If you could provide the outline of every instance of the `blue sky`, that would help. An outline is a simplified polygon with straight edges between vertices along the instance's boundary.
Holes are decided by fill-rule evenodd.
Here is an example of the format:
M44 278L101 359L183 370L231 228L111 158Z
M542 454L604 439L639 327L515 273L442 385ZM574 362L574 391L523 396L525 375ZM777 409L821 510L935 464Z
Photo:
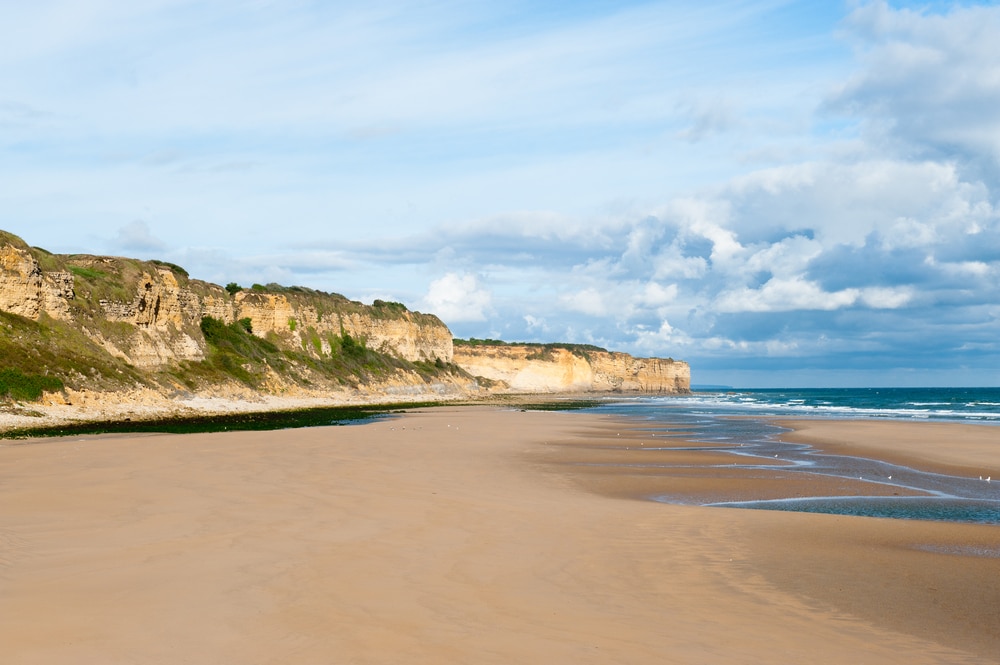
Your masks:
M0 227L53 252L127 255L173 261L205 281L299 284L361 300L388 299L440 315L457 336L589 343L638 354L688 359L695 383L755 387L1000 384L1000 8L991 3L727 1L687 2L375 2L115 0L0 2Z

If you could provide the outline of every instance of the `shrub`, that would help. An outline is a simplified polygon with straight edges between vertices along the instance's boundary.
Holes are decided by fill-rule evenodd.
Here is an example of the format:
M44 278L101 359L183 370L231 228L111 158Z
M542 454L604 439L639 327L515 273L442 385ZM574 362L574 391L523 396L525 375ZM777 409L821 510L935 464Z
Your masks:
M341 348L344 355L350 358L360 360L365 358L367 349L363 340L360 341L356 340L348 333L344 332L341 341Z
M230 282L225 286L225 290L231 295L234 295L244 289L238 284L234 282Z
M252 386L256 384L263 366L283 367L279 348L270 341L254 336L249 329L250 319L242 319L228 325L217 319L207 316L202 319L200 327L210 348L208 363L242 382Z
M176 264L155 259L150 262L156 265L164 267L176 274L178 274L186 278L189 277L188 271L182 267Z
M408 311L407 307L403 303L391 301L385 301L377 299L373 301L372 307L382 312L393 314L402 314Z

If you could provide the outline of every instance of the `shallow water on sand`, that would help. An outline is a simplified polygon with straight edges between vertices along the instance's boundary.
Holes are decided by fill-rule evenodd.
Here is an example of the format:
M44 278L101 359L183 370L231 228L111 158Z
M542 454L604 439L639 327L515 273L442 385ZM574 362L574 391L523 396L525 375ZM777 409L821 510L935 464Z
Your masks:
M693 398L637 398L613 401L590 410L599 413L622 416L641 422L643 429L658 437L677 438L713 446L726 445L740 467L788 472L805 472L839 478L855 479L927 494L919 497L882 496L820 497L765 501L731 502L723 498L703 505L826 513L875 517L1000 524L1000 479L969 478L926 472L867 458L821 454L806 445L778 441L777 436L786 430L758 418L762 416L803 415L796 404L790 411L780 407L762 408L758 400L748 407L742 401L716 401L697 395ZM861 417L856 411L843 408L836 417L855 419ZM669 495L650 496L655 501L673 503L682 501ZM982 425L996 428L1000 455L1000 425ZM969 422L964 417L952 420Z
M1000 524L1000 501L961 499L941 497L819 497L764 501L721 503L711 505L758 509L838 514L873 517L995 524Z

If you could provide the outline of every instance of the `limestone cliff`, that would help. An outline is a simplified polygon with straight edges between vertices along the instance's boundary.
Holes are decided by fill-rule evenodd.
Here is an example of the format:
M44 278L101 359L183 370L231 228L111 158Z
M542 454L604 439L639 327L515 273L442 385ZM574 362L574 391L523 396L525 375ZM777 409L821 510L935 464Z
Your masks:
M690 368L686 362L657 358L636 358L627 354L593 349L579 350L551 345L463 344L455 346L454 362L472 375L500 382L513 391L540 392L640 391L650 393L680 394L690 392Z
M195 389L232 380L266 392L284 392L291 388L314 391L337 385L396 387L428 385L438 379L457 385L466 381L452 363L452 333L436 316L410 311L399 303L376 302L372 307L343 297L300 287L258 286L242 291L192 279L181 267L161 262L87 255L56 255L27 245L21 239L0 230L0 313L6 315L0 328L1 365L32 374L58 376L69 388L123 388L138 384L155 388ZM206 316L228 327L215 329L218 339L206 337Z

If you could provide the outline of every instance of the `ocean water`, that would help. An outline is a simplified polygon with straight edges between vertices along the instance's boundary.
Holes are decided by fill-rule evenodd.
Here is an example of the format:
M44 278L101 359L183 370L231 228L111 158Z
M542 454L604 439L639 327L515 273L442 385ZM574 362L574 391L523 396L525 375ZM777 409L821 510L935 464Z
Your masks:
M718 502L711 504L745 508L829 513L875 517L1000 524L1000 478L962 477L923 472L870 459L820 454L804 444L778 442L776 438L783 430L766 419L781 416L839 419L864 419L976 423L996 432L997 457L1000 461L1000 388L873 388L869 389L763 389L696 392L689 396L643 396L611 399L590 411L631 418L658 435L711 444L732 443L743 467L763 469L772 468L863 480L923 492L926 496L915 498L866 496L848 497L822 497L750 502ZM669 494L648 497L660 502L677 502Z
M696 392L692 396L679 398L685 408L721 415L756 415L837 418L867 418L1000 423L1000 388L868 388L862 389L841 388L837 389L775 389L731 390L712 392ZM649 398L651 403L656 403L658 398Z

